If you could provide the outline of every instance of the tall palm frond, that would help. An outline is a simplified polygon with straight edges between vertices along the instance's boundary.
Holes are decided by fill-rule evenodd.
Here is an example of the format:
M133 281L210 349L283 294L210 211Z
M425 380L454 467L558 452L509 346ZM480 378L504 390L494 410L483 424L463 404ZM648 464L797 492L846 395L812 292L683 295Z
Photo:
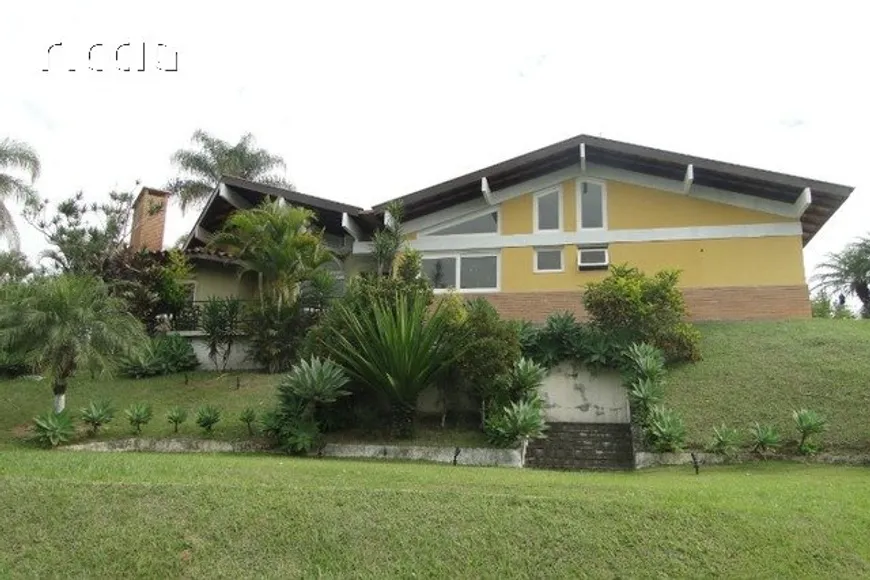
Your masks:
M234 212L226 221L223 227L211 240L210 245L231 253L243 263L245 271L254 271L260 275L264 290L281 302L294 300L298 294L300 285L311 278L313 272L335 259L324 243L322 233L311 226L316 214L310 210L273 201L264 203L254 208Z
M32 187L33 182L38 178L41 170L40 160L35 151L27 144L9 139L2 139L0 143L0 235L6 238L13 251L19 248L18 232L11 214L5 204L5 200L10 198L24 202L35 200L36 195ZM30 182L5 172L9 170L22 172L28 175Z
M246 132L234 146L201 130L196 130L191 138L195 149L180 149L171 156L172 163L177 166L182 174L167 185L168 190L178 195L182 209L203 202L217 185L222 175L229 175L260 182L287 187L291 187L282 177L273 172L286 167L284 161L281 157L255 147L253 135Z
M127 305L122 299L110 296L108 287L97 279L83 276L63 275L57 277L41 279L28 284L11 284L5 286L3 299L0 303L0 349L22 354L29 366L52 376L55 395L64 396L68 379L80 368L96 374L110 371L125 353L144 344L145 334L141 324L127 310Z
M812 277L813 290L824 290L845 295L854 295L859 298L866 309L870 304L870 237L865 237L851 243L841 251L827 254L825 261L818 265L817 273Z

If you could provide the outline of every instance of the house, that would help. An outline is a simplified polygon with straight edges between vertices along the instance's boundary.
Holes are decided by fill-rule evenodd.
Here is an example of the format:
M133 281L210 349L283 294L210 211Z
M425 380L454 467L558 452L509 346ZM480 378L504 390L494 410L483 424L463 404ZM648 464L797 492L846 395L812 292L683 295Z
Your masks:
M486 296L505 317L542 321L552 312L570 310L583 319L582 290L585 283L605 276L608 265L627 263L649 273L667 268L682 270L680 282L693 320L775 319L811 316L802 250L853 191L852 187L747 167L585 135L581 135L398 198L404 206L409 245L423 252L423 267L438 292L453 288L468 296ZM207 242L229 213L272 198L314 209L329 244L344 256L344 276L371 267L371 234L390 218L386 202L369 210L226 176L210 197L183 247L196 264L194 299L230 295L252 297L254 279L239 278L228 256L206 250ZM163 219L159 212L144 219Z

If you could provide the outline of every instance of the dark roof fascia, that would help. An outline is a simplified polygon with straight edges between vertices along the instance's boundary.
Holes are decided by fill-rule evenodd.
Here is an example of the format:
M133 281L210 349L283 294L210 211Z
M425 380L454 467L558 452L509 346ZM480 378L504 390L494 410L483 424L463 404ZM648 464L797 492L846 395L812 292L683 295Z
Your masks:
M714 171L727 174L734 177L769 182L776 185L799 188L809 187L845 199L850 195L854 188L849 186L765 170L668 151L587 135L579 135L571 138L418 191L374 206L373 211L382 212L391 201L399 201L406 205L412 205L424 202L456 189L479 181L484 177L492 178L498 175L566 152L576 147L579 161L579 146L583 143L588 153L591 148L619 154L635 156L654 162L673 163L687 166L691 164L697 169Z
M342 203L270 185L255 182L232 176L222 176L221 182L232 187L240 188L275 197L280 197L292 203L339 213L347 213L351 215L356 215L362 212L363 208Z

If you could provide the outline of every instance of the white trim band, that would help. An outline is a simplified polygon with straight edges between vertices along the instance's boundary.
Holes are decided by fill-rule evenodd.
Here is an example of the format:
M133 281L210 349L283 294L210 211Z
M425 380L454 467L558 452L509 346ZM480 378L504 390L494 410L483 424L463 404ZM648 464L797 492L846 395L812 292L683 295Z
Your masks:
M545 232L510 235L459 235L439 237L422 237L408 243L409 247L422 251L456 251L494 249L510 247L522 247L600 244L667 241L798 236L802 235L802 225L798 222L783 222L762 224L638 229L606 230L584 230L573 232ZM353 250L353 254L368 254L372 251L371 242L355 242Z

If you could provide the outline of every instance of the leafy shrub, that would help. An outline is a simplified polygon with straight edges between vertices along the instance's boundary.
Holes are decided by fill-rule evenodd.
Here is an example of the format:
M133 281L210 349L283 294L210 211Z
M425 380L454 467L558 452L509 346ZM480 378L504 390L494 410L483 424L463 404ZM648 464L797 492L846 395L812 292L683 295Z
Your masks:
M663 407L658 404L650 408L647 420L647 433L648 441L657 452L675 452L681 450L685 440L686 430L683 420L675 411Z
M23 353L17 352L10 352L6 350L0 350L0 376L9 378L13 378L25 375L32 371L24 358Z
M780 436L775 427L771 425L760 425L757 421L750 430L752 450L757 453L762 454L766 452L775 450L780 445Z
M204 304L201 314L201 324L202 330L205 335L209 351L209 357L216 369L225 370L236 338L240 332L242 321L242 311L241 302L235 298L220 299L212 297Z
M188 417L188 413L187 410L179 406L173 406L168 412L166 416L168 422L174 426L174 433L178 433L179 425L185 423Z
M196 424L205 431L204 432L209 434L213 431L213 427L221 420L222 413L220 409L211 405L204 405L197 408L196 419Z
M263 415L261 422L264 434L275 441L286 451L293 453L303 453L311 450L319 438L320 426L316 419L317 411L349 394L343 387L347 384L349 379L342 368L329 359L323 360L315 357L296 364L278 385L278 408Z
M105 400L97 402L90 402L88 406L81 409L80 413L83 421L91 427L92 434L96 434L99 428L109 423L113 420L115 411L112 407L110 402Z
M120 372L128 377L139 378L172 374L195 369L200 366L190 341L180 335L165 335L151 338L142 349L130 353L120 362Z
M316 445L320 436L319 428L316 422L312 420L300 420L287 425L283 433L283 446L286 451L299 454L310 452Z
M357 313L342 305L337 305L347 332L339 335L334 329L326 344L333 358L340 362L353 378L390 402L393 412L394 427L400 436L409 437L413 432L413 422L417 399L422 390L435 383L457 356L454 346L457 337L446 337L447 319L439 304L430 313L427 302L421 297L398 296L394 302L379 301L372 304L368 312Z
M792 416L800 436L798 449L801 454L809 454L813 453L817 450L817 446L810 443L808 439L813 435L821 433L826 429L827 424L827 420L818 413L812 410L804 409L793 411Z
M636 268L625 266L613 266L608 277L600 281L587 284L583 297L584 305L594 325L600 329L622 335L634 342L648 342L662 349L668 361L693 361L700 360L699 335L692 327L684 323L686 308L682 294L677 287L679 275L677 271L661 271L652 276L646 276Z
M606 330L577 322L573 314L569 312L556 312L549 316L543 327L535 328L529 323L514 325L522 335L520 339L523 356L531 359L547 368L551 368L564 361L572 362L586 367L593 373L605 368L618 368L622 365L625 340L617 334Z
M54 447L67 442L73 437L75 431L72 419L68 412L64 411L60 413L49 412L34 418L34 439L41 444Z
M707 448L710 452L730 458L736 453L740 446L741 437L738 430L724 425L719 427L714 428L713 437Z
M142 426L145 425L151 421L153 414L151 405L144 403L134 403L125 410L125 415L137 434L141 433Z
M542 405L538 399L513 402L488 418L485 425L485 432L488 440L491 444L502 447L509 447L533 438L539 438L544 437L544 432L547 428L543 415Z
M481 400L482 421L484 421L487 406L496 405L500 406L507 403L501 395L517 362L521 357L521 350L516 326L501 319L497 311L490 302L483 298L477 298L468 302L466 306L467 313L464 324L459 329L449 328L449 338L457 357L455 364L462 386Z
M249 435L253 435L253 425L257 420L255 409L248 407L242 411L239 416L239 420L246 425Z
M244 326L249 342L248 357L271 373L286 372L298 360L299 352L308 331L317 318L315 312L305 307L306 302L300 299L293 302L269 300L259 302L249 307Z

